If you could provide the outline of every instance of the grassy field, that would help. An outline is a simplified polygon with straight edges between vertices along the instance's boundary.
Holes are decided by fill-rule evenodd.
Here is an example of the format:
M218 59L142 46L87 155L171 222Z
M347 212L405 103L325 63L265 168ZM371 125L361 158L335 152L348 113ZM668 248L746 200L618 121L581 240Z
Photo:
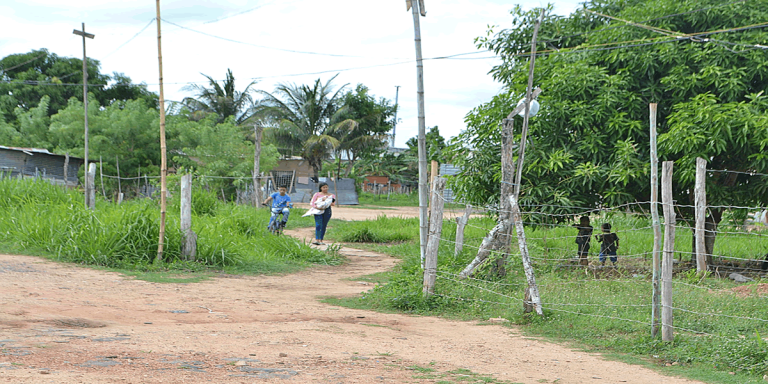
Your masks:
M522 313L522 301L526 282L519 256L513 253L507 262L508 275L496 278L488 266L481 268L473 279L462 280L456 276L472 259L482 238L496 222L488 218L472 219L465 233L467 246L462 254L454 255L455 224L446 220L440 246L436 295L426 298L422 294L422 273L419 256L417 219L380 218L372 221L352 222L332 227L327 236L338 241L357 242L362 247L401 257L403 261L393 273L371 278L379 282L375 289L358 298L331 301L341 305L379 310L443 316L465 320L503 317L520 326L527 335L544 337L592 352L605 353L611 358L645 364L670 373L713 383L759 383L768 371L768 314L766 298L755 294L738 294L732 290L737 284L727 279L701 278L690 272L679 272L673 280L673 297L675 338L672 343L651 337L651 308L652 288L650 266L653 234L648 219L622 215L593 218L593 225L609 220L621 239L619 268L588 268L567 266L576 254L575 229L566 225L528 228L526 233L544 308L544 317ZM754 259L765 252L755 240L765 240L735 228L723 228L728 233L717 236L715 254ZM690 257L691 231L679 227L675 255L685 261ZM593 240L591 260L595 261L598 246ZM757 289L758 281L748 286Z
M178 271L203 273L213 271L223 271L229 273L280 273L294 271L311 264L337 264L342 261L337 255L318 251L287 236L274 236L265 231L269 216L268 210L222 203L213 195L200 190L194 192L192 229L198 236L197 260L193 262L181 260L180 255L179 202L177 193L168 203L163 263L154 263L158 248L160 213L156 202L148 199L127 201L120 205L99 201L93 211L84 208L82 194L45 183L28 180L0 180L0 229L0 249L5 252L40 255L62 261L101 266L131 271L148 272ZM287 228L313 225L313 218L301 218L302 210L294 210Z

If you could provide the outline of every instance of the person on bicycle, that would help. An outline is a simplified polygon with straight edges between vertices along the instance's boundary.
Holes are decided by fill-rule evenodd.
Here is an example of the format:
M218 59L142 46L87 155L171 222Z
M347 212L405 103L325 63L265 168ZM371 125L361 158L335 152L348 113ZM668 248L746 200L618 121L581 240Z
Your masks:
M284 227L288 220L289 214L289 210L292 206L291 199L287 192L287 187L278 187L279 192L275 192L266 199L263 203L263 205L267 205L271 199L272 203L271 210L272 214L268 226L269 227L279 214L283 214L282 222L280 224Z

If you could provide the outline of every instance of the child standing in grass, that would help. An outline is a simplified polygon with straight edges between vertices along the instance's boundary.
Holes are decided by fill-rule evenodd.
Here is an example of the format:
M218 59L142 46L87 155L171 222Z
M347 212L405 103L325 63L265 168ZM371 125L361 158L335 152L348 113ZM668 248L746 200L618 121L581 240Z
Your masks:
M576 241L578 248L579 265L588 265L588 255L590 247L590 241L593 229L590 223L590 220L588 216L581 216L579 224L572 225L578 229L578 234L576 238Z
M608 255L613 265L616 265L617 259L617 250L619 246L619 238L615 233L611 233L611 225L605 222L602 226L602 234L596 235L596 240L601 243L601 249L599 255L599 259L602 265L605 265L606 255Z

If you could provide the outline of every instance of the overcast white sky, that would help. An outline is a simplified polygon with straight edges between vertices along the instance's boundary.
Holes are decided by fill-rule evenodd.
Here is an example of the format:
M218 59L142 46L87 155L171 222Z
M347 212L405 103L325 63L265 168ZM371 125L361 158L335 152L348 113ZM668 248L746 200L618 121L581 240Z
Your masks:
M396 145L400 147L417 132L416 77L413 20L403 0L376 1L372 0L228 0L161 0L163 47L164 93L167 100L178 100L191 95L180 90L187 83L205 81L201 73L223 80L227 69L232 68L240 91L253 79L259 80L255 88L271 92L278 83L309 83L320 77L324 82L337 73L336 86L365 84L376 97L384 97L394 101L396 86L400 85ZM102 73L123 72L136 83L145 82L152 91L158 92L157 31L155 22L133 39L155 16L155 0L3 0L0 4L0 57L42 48L62 56L82 57L82 38L71 33L85 22L87 32L97 35L87 43L87 57L100 60ZM497 59L429 60L424 62L426 121L427 127L438 125L444 137L456 136L464 128L463 117L468 111L496 94L501 87L487 74ZM545 0L520 1L486 0L426 0L427 17L420 18L424 58L436 57L477 51L472 39L485 34L488 25L509 26L511 21L510 10L519 2L525 8L545 5ZM583 0L550 0L558 14L567 15L576 9ZM492 56L486 52L461 57L466 58ZM286 51L315 52L310 54Z

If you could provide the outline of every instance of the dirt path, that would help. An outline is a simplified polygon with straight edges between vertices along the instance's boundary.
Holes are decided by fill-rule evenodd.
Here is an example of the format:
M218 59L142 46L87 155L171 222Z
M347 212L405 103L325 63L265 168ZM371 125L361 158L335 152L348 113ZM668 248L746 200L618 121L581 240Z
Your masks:
M510 383L693 383L687 380L662 376L646 368L603 360L596 356L520 336L514 328L395 314L386 314L335 307L318 302L319 297L356 295L373 287L366 282L356 281L356 277L392 268L397 261L385 255L344 248L349 261L341 267L320 267L287 276L224 276L196 284L157 284L133 279L118 274L51 262L37 257L0 255L0 382L15 383L355 383L459 383L475 373ZM311 238L313 229L304 229L290 233L298 237Z

